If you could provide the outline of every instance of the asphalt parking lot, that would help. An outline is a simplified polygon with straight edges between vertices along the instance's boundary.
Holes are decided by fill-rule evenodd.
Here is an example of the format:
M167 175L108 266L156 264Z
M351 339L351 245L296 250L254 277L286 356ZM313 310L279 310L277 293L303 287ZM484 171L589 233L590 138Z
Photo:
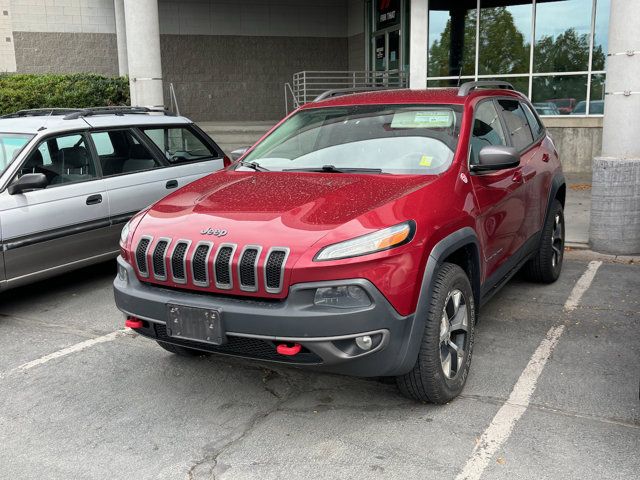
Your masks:
M394 385L379 381L327 375L221 357L181 358L169 354L150 341L122 330L123 319L112 303L111 282L116 270L112 262L0 295L0 479L134 479L399 478L580 479L635 478L640 470L640 266L567 260L561 279L552 286L531 285L516 277L482 310L469 380L462 396L445 406L419 405L401 397Z

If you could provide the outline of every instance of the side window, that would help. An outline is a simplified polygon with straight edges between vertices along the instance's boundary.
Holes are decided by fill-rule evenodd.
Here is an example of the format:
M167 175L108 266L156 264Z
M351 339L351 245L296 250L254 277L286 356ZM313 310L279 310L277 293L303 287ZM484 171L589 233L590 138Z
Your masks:
M497 111L493 101L486 101L479 104L475 112L471 142L470 164L474 165L478 163L478 156L481 149L488 145L506 145L505 137Z
M525 104L522 104L526 117L532 131L534 138L538 138L542 133L544 129L543 125L541 123L538 119L534 114L529 106Z
M144 130L145 134L152 140L165 155L166 158L172 163L195 161L219 157L219 154L207 145L197 134L187 127L175 127L163 128L159 127Z
M27 173L43 173L47 178L49 187L62 184L82 182L96 179L96 167L86 143L85 138L79 134L72 134L48 139L42 142L27 158L21 167L19 175Z
M520 103L514 100L498 100L503 118L512 144L516 149L521 150L533 143L533 135L525 113Z
M108 176L119 175L150 170L164 166L153 155L150 150L137 139L131 130L126 129L124 130L111 130L103 132L94 132L90 134L96 148L104 176Z

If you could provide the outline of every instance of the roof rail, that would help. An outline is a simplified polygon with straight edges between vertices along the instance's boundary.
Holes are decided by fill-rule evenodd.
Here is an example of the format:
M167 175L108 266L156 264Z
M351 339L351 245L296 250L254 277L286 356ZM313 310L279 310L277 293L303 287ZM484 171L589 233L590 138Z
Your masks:
M47 116L68 115L76 112L80 109L70 108L39 108L37 109L25 109L1 116L0 118L15 118L37 116Z
M357 93L369 92L376 91L380 91L397 90L399 87L354 87L356 88L334 89L328 90L316 97L313 101L316 102L329 98Z
M483 81L475 81L467 82L461 85L458 92L458 96L466 96L472 91L476 89L483 88L490 88L512 90L516 91L511 83L501 81L485 80Z
M173 115L173 113L162 107L155 108L132 106L116 106L112 107L97 107L78 109L70 113L63 117L64 120L72 120L90 116L114 114L114 115L137 114L162 113L166 115Z

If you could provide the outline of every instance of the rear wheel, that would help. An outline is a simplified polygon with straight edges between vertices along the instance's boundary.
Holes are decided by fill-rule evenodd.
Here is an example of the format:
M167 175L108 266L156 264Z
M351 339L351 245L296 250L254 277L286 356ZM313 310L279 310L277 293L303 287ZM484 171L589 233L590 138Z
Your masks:
M401 394L418 401L442 404L448 402L460 394L466 381L471 362L475 321L475 310L473 294L469 280L465 272L456 264L444 263L438 271L421 345L416 364L409 373L395 378Z
M164 349L174 354L181 356L188 357L193 357L209 355L207 354L209 353L198 350L180 346L160 341L157 341L158 345Z
M539 248L535 255L525 266L525 275L532 281L544 283L553 283L559 278L562 268L564 249L565 230L563 210L562 205L556 198L552 204L542 232L542 236Z

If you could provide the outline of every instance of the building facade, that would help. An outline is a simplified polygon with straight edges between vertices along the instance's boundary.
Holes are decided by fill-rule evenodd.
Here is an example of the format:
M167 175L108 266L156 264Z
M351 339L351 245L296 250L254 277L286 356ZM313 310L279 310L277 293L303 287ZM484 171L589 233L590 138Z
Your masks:
M144 105L170 104L170 86L182 113L196 120L278 120L303 89L307 100L309 76L298 72L316 72L316 88L372 85L410 84L411 88L447 86L470 80L496 79L509 81L535 103L562 154L566 172L589 172L605 164L593 158L640 158L640 118L632 112L640 112L640 0L156 0L0 0L0 71L23 73L51 73L92 72L108 75L129 75L133 103ZM630 182L622 181L625 200L616 200L619 211L596 211L604 228L592 229L592 238L606 246L610 232L617 231L625 246L620 250L640 252L640 168L633 161L625 176L639 175ZM634 212L631 223L619 215L627 206Z

